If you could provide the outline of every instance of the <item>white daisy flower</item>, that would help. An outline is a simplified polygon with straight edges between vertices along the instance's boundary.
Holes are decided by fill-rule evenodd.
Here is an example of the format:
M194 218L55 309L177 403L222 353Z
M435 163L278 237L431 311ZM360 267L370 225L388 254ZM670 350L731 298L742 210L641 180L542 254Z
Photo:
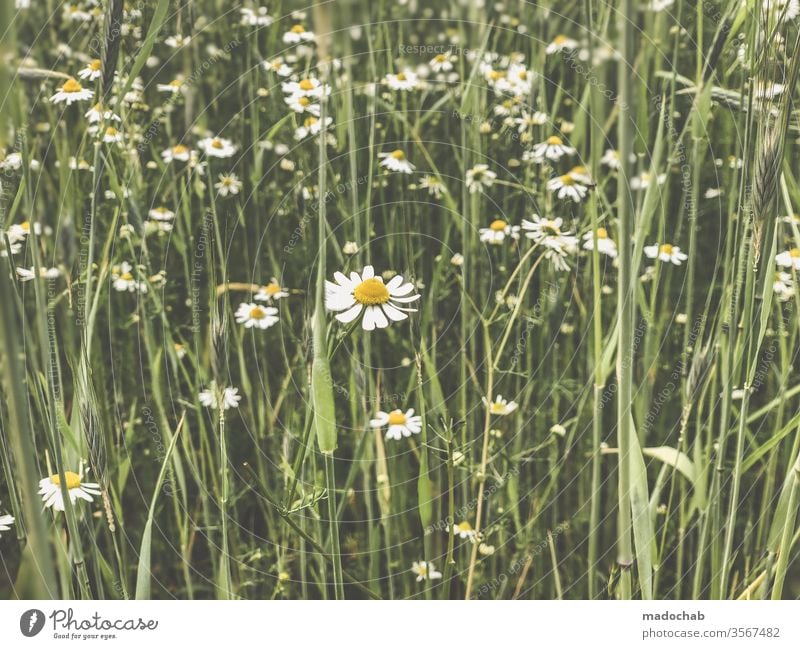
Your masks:
M497 245L502 244L507 236L514 240L518 240L520 227L516 225L512 226L506 221L502 219L496 219L486 228L480 228L479 233L481 242Z
M78 76L82 79L91 81L96 80L102 77L102 62L98 59L93 59L83 68L78 72Z
M110 126L105 129L102 140L105 143L121 143L123 140L123 134L114 127Z
M270 303L289 296L289 292L282 288L277 279L273 277L269 284L261 287L255 295L253 299L257 301Z
M238 388L232 387L227 387L220 391L213 381L210 387L201 391L198 397L202 406L214 409L218 409L221 402L224 410L228 410L232 408L238 408L241 397L238 393Z
M229 139L214 137L207 137L198 142L198 148L210 157L226 158L234 155L236 148Z
M467 520L465 520L460 523L452 525L452 534L462 539L469 539L474 541L477 537L475 531Z
M518 404L513 401L509 401L502 397L502 395L498 394L494 401L490 405L486 397L482 397L482 401L485 407L488 407L490 414L497 416L505 416L510 414L518 408Z
M75 102L88 100L94 95L93 91L88 89L84 89L79 82L74 79L68 79L61 87L50 99L52 103L56 104L64 102L68 106Z
M413 561L411 570L416 576L416 581L418 582L441 579L442 573L436 570L434 565L432 562L420 561Z
M773 284L773 289L775 293L780 301L789 301L794 295L794 279L790 273L780 271L775 273L775 276Z
M777 265L787 268L792 268L795 270L800 270L800 248L793 248L790 250L782 252L775 256Z
M291 75L293 71L291 67L287 65L282 57L277 57L277 58L267 61L262 62L262 66L266 71L275 73L279 76L283 77L287 77Z
M447 193L447 190L443 183L437 178L431 175L426 175L419 181L418 185L420 189L427 189L429 194L430 195L436 198L440 198L442 194Z
M670 7L674 4L674 0L650 0L649 4L647 5L647 9L654 12L660 12Z
M606 229L602 227L598 227L596 236L591 232L587 232L583 238L584 242L582 246L584 250L593 251L596 244L598 252L612 258L616 258L618 253L616 243L609 237Z
M417 87L419 80L417 75L412 70L407 69L395 74L386 74L383 81L390 89L395 90L407 91L415 89Z
M318 98L330 95L331 89L328 84L322 84L317 78L305 78L299 81L295 81L283 82L281 86L283 92L288 95L301 97Z
M552 161L556 161L565 155L574 155L577 151L572 147L566 145L560 137L555 135L550 137L545 141L535 145L531 152L531 158L536 162L542 162L546 159Z
M106 108L101 103L97 103L89 109L84 115L90 124L95 124L105 120L110 121L121 122L121 118L111 110Z
M308 96L296 94L285 96L285 102L294 112L299 113L307 112L316 117L319 117L320 113L320 108L319 104L312 103L312 99Z
M686 254L682 253L679 247L666 243L661 245L657 244L643 247L646 256L651 259L658 259L662 262L670 262L675 265L679 265L689 257Z
M487 164L476 164L472 169L467 170L465 180L466 185L470 193L482 192L487 188L491 187L498 175L489 169Z
M83 482L82 472L76 473L69 471L65 471L64 476L70 501L74 506L79 498L88 502L93 502L93 496L100 496L100 484ZM65 511L65 505L61 489L60 476L56 474L39 480L39 493L46 508L52 507L56 511Z
M763 0L763 7L765 11L770 12L781 22L788 22L797 18L800 14L800 1L796 0Z
M290 30L284 33L283 38L283 42L287 44L295 44L314 41L315 37L314 33L308 30L301 24L295 24Z
M14 171L19 170L22 166L22 158L21 154L17 152L13 152L3 157L3 152L0 150L0 157L2 157L0 161L0 170L5 171Z
M150 209L148 215L152 219L158 221L168 222L173 220L175 216L174 212L162 206L161 206Z
M247 328L252 328L267 329L275 324L280 320L277 316L278 310L273 307L266 307L253 303L241 303L235 314L236 323L242 324Z
M242 187L242 183L234 173L227 174L218 174L218 182L214 185L220 196L225 197L238 194Z
M658 185L662 185L666 179L666 173L658 174L654 179L652 173L643 170L639 175L632 178L630 184L631 189L637 191L646 189L655 181Z
M618 151L614 149L607 149L604 153L600 160L600 163L606 166L610 169L614 170L618 170L621 166L620 156Z
M414 408L408 410L404 413L401 409L396 409L388 413L380 411L376 414L375 418L370 420L370 427L378 429L388 426L386 435L386 439L400 440L404 437L409 437L413 434L420 434L422 427L422 417L418 415L414 415Z
M408 174L411 174L416 167L408 161L405 154L402 150L398 149L391 152L383 152L378 154L378 157L381 158L380 166L387 168L391 171Z
M304 120L303 124L296 129L294 135L295 140L299 141L311 136L315 136L319 134L323 127L323 120L313 116L309 116ZM329 127L333 120L331 117L326 117L324 121L325 128Z
M586 167L580 165L572 168L566 173L575 180L575 181L584 185L590 186L594 185L594 180Z
M256 9L244 8L240 8L241 18L241 24L248 26L268 26L272 24L273 18L268 15L267 7L263 7L263 6Z
M421 296L413 293L415 285L404 281L402 275L396 275L385 285L381 277L376 277L373 266L365 266L361 274L351 271L349 278L339 271L334 274L335 282L326 281L326 292L325 305L328 310L337 312L336 319L345 324L350 323L360 316L363 310L362 328L367 331L387 327L390 320L397 322L408 318L407 312L413 312L417 309L404 306L418 300Z
M555 193L558 199L569 199L577 203L581 202L586 196L588 192L588 188L584 185L579 183L570 173L552 178L547 183L547 189Z
M147 284L140 282L133 275L133 268L131 264L126 261L118 266L113 266L111 275L113 288L117 291L122 292L136 292L147 293Z
M175 94L181 91L184 82L182 78L176 78L166 84L157 84L156 87L157 91L166 93Z
M189 162L192 152L190 148L182 144L178 144L161 152L161 157L166 164L174 161Z
M576 49L579 45L577 41L563 34L559 34L549 43L545 49L546 55L551 55L560 52Z
M165 39L164 43L170 47L177 49L188 45L191 40L191 36L173 35L175 36L170 36Z
M15 520L13 516L9 515L2 515L0 518L0 532L6 531L10 530L10 526L14 523ZM0 533L0 537L2 536Z
M573 253L577 249L578 241L577 237L568 232L562 232L563 220L561 217L554 219L546 219L542 218L534 214L531 221L523 219L522 224L522 229L526 231L526 236L534 241L560 253L567 254Z
M518 117L514 118L514 122L517 126L519 134L522 134L529 130L530 128L543 125L547 123L548 118L546 113L540 111L536 111L532 113L525 111Z
M437 55L430 61L429 65L434 72L448 72L453 70L454 62L458 59L450 52L446 53L442 53Z
M35 268L33 267L28 268L16 267L16 273L20 281L24 282L32 280L36 277ZM40 267L39 277L46 279L54 279L60 277L61 273L59 269L54 267L52 268Z

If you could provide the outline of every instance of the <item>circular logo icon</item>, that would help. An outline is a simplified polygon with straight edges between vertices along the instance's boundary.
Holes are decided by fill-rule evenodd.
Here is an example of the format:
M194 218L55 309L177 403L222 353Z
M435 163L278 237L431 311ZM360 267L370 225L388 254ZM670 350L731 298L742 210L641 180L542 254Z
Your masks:
M27 637L32 637L40 633L44 626L45 622L45 615L41 610L35 609L26 610L21 616L20 621L20 629L23 635Z

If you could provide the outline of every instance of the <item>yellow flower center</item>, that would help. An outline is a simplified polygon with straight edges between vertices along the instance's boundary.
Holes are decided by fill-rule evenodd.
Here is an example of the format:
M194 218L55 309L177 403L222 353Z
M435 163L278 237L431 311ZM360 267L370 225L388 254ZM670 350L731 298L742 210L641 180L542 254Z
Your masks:
M74 93L81 92L82 88L81 84L74 79L70 79L64 83L62 87L62 91L68 93Z
M544 223L543 228L548 231L553 235L557 236L561 234L559 227L554 220L549 220Z
M260 307L256 306L251 309L249 313L249 317L254 320L260 320L265 318L267 314L265 310Z
M298 83L299 88L305 91L309 91L314 89L314 85L312 81L309 79L303 79Z
M794 248L789 251L790 257L795 259L800 258L800 248Z
M81 485L81 481L79 475L73 472L69 471L65 471L64 475L66 479L66 485L68 490L79 488ZM51 483L55 485L60 485L60 476L57 474L50 476Z
M472 531L472 527L468 521L463 521L457 525L458 530L461 532L468 532Z
M106 130L106 135L109 136L113 137L117 135L118 131L113 127L108 127Z
M489 78L492 80L496 81L501 79L505 77L505 72L501 71L496 71L494 70L489 73Z
M435 62L441 63L445 62L448 58L443 54L438 54L434 59Z
M178 155L184 154L188 153L188 149L189 148L184 145L181 144L174 146L172 150L173 154Z
M527 70L522 70L518 72L518 78L523 81L527 80L528 74Z
M568 41L568 37L562 34L559 34L554 38L553 43L560 46L560 45L564 45Z
M555 146L562 146L563 142L561 138L557 136L551 136L546 141L548 145Z
M279 284L272 282L264 287L263 289L268 295L272 296L281 291L281 287Z
M30 230L30 223L29 221L25 221L21 223L20 226L23 230L28 231Z
M600 226L597 230L597 238L600 239L606 239L608 238L608 234L606 229Z
M505 405L499 402L492 402L490 406L490 413L495 415L499 415L505 413Z
M574 166L570 172L570 174L580 175L584 175L588 172L584 166Z
M131 273L129 272L125 272L120 275L120 279L124 280L125 281L132 281L133 277Z
M406 77L405 73L401 72L396 75L396 79L399 81L405 81L407 77Z
M102 64L101 60L97 59L93 59L88 65L89 69L93 71L100 71L101 69Z
M405 155L403 151L398 149L399 150L396 150L391 153L391 157L397 160L403 160L405 159Z
M673 246L670 244L662 244L659 248L660 253L671 255L673 251Z
M360 303L364 305L373 305L384 304L389 301L390 295L388 290L381 280L374 277L365 280L355 287L353 294L355 299Z
M298 103L302 106L307 106L311 103L309 99L306 97L302 97L298 99Z
M307 118L306 118L304 122L304 126L307 128L311 127L319 121L316 117L311 116Z
M388 423L390 425L404 425L406 422L406 418L404 414L400 411L394 411L389 414Z
M489 226L490 229L497 232L505 230L506 226L507 226L507 222L501 219L495 219Z
M211 142L211 146L216 149L220 149L224 148L224 144L223 143L220 139L216 138L214 138Z
M574 179L571 175L567 174L566 175L560 176L560 178L559 179L562 185L571 186L575 184L575 180Z
M179 79L174 79L168 84L173 87L178 88L182 85L182 81Z
M301 24L295 24L291 29L292 33L300 34L305 32L305 27Z

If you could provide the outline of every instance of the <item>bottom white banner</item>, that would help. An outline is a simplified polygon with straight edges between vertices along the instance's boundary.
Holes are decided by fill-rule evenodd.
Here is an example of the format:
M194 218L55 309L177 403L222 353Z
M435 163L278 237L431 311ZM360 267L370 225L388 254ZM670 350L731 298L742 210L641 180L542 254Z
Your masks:
M406 649L422 642L426 646L495 646L503 642L515 642L515 646L540 647L550 643L570 647L581 641L593 646L623 648L635 646L762 647L800 647L800 601L766 602L591 602L569 601L452 602L388 601L383 602L277 601L112 601L72 602L0 601L0 647L103 646L142 648L146 644L191 643L199 647L240 641L257 642L259 646L303 647L345 646L349 649Z

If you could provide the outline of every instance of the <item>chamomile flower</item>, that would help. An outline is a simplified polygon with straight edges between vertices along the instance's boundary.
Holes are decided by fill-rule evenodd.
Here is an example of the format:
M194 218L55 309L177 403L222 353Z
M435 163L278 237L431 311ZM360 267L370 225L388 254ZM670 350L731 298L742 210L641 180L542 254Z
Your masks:
M275 324L280 320L277 316L278 310L273 307L267 307L252 303L241 303L238 308L235 314L236 323L243 324L245 328L250 328L267 329Z
M560 52L572 50L576 49L579 45L577 41L563 34L559 34L549 43L545 49L546 55L551 55Z
M303 25L298 23L293 26L290 30L284 33L283 38L283 42L287 44L297 44L305 42L311 42L315 40L315 36L313 32L307 30Z
M213 381L211 386L201 391L198 396L200 403L205 407L213 409L218 409L221 403L223 410L228 410L234 408L238 408L241 397L238 393L238 388L232 387L226 387L220 390Z
M388 73L384 78L384 82L390 89L395 90L407 91L415 89L417 87L419 80L417 76L413 71L407 69L395 74Z
M599 253L604 254L612 258L616 258L618 253L616 243L610 238L606 229L602 227L598 227L596 235L591 232L587 232L583 237L584 242L582 246L584 250L593 251L596 246Z
M606 149L606 150L600 160L601 164L606 166L612 170L618 170L621 166L620 155L618 151L614 149Z
M277 279L273 277L269 284L262 286L254 296L253 299L257 301L270 303L289 296L288 291L281 287L281 286Z
M452 534L462 539L469 539L474 541L477 536L474 529L468 521L465 520L457 524L452 524Z
M487 165L482 163L474 166L466 172L465 183L470 193L482 192L493 185L498 175L489 169Z
M295 140L302 140L310 136L315 136L319 134L323 127L323 120L312 115L304 120L301 126L296 129L294 135ZM325 117L324 126L327 128L334 120L330 117Z
M434 72L448 72L454 69L454 63L457 59L452 53L448 52L449 53L442 53L437 55L430 61L429 65Z
M647 171L644 171L631 179L630 184L631 189L635 191L644 190L648 188L654 182L661 185L666 181L666 174L662 173L654 177L653 174Z
M79 498L91 503L94 496L100 496L100 485L96 483L83 482L82 470L77 473L65 470L64 475L69 498L74 506ZM61 482L58 473L39 480L39 493L46 508L52 507L55 511L65 511L65 504L61 488Z
M414 293L414 285L410 282L404 282L402 275L396 275L385 285L381 277L375 276L374 269L371 265L365 266L361 274L351 271L349 278L339 271L334 274L335 282L326 281L326 293L325 304L327 309L337 313L336 320L346 324L354 321L363 313L362 328L367 331L387 327L390 321L398 322L408 318L407 312L412 312L417 310L404 306L418 300L422 296Z
M172 221L174 220L175 216L174 212L162 206L158 206L149 210L148 215L151 220L157 222L162 229L171 230ZM165 229L165 225L170 227L166 228Z
M2 515L0 518L0 532L8 531L15 520L13 516L9 515ZM0 533L0 537L2 536Z
M16 273L20 281L23 282L30 281L36 277L35 267L29 267L31 268L16 267ZM52 268L40 267L39 277L46 279L54 279L60 277L61 271L55 267Z
M233 156L236 152L236 148L229 139L217 137L208 137L198 141L198 148L209 157L226 158Z
M564 143L561 137L553 135L543 142L536 144L533 148L530 156L534 162L543 162L544 160L557 161L565 155L573 155L577 152L574 148Z
M112 285L115 290L119 292L134 292L147 293L147 284L139 281L133 276L133 266L126 261L117 266L114 266L111 273Z
M668 262L678 266L684 261L688 259L687 255L681 252L680 247L667 243L662 244L656 244L644 247L644 251L646 256L651 259L657 259L664 263Z
M320 105L313 103L311 98L304 95L293 94L285 97L285 102L295 113L303 113L307 112L316 117L319 117L320 113Z
M214 185L217 190L219 195L223 197L237 195L240 191L242 187L242 183L234 173L230 173L226 174L218 174L218 182Z
M120 143L123 141L123 137L122 133L112 126L108 126L103 133L102 142L111 144L115 143Z
M165 44L174 49L184 47L189 44L191 40L190 36L174 35L166 38L164 41Z
M783 271L779 271L774 274L773 289L779 300L784 302L790 300L794 295L794 280L791 274Z
M414 415L415 410L412 407L404 412L400 409L396 409L388 413L383 411L379 411L374 418L370 420L370 427L378 429L388 426L386 435L386 439L400 440L404 437L409 437L415 434L420 434L422 427L422 417L418 415Z
M262 6L255 9L245 8L240 8L241 18L241 24L248 26L268 26L272 24L273 18L268 13L267 7Z
M515 241L519 239L520 226L515 225L513 226L503 219L495 219L485 228L480 228L479 233L481 242L495 245L499 245L503 243L507 236Z
M594 185L594 180L586 167L579 165L570 169L567 173L573 180L584 185L590 186Z
M83 68L78 72L78 76L82 79L92 81L96 80L102 77L102 63L100 59L93 59Z
M481 398L484 406L488 408L491 415L498 416L505 416L511 414L518 408L518 404L514 401L509 401L498 394L492 403L489 403L485 396Z
M533 215L531 221L523 219L522 224L522 229L526 231L526 236L537 243L563 254L569 254L575 252L578 242L578 238L568 232L562 232L563 220L560 216L554 219L546 219L542 218L537 215Z
M176 94L181 91L183 86L184 82L182 78L178 77L169 82L165 84L157 84L156 88L159 92L163 92L171 94Z
M397 149L391 152L382 152L377 155L381 159L380 166L387 168L391 171L400 173L411 174L416 167L408 161L403 150Z
M436 570L434 565L432 562L424 561L414 561L412 564L411 570L416 576L416 581L419 582L442 579L442 573Z
M101 103L97 103L89 109L84 115L90 124L95 124L104 120L109 121L121 122L121 118L111 110L104 107Z
M447 190L443 183L436 177L431 175L426 175L419 181L418 185L420 189L426 189L430 195L436 198L441 198L442 194L447 193Z
M166 164L174 161L185 162L189 162L192 152L190 148L182 144L177 144L161 152L161 157Z
M770 12L781 22L788 22L800 16L800 0L763 0L763 7L765 11Z
M88 89L84 89L79 82L74 79L68 79L61 87L50 99L51 103L57 104L63 102L68 106L78 101L84 101L92 98L94 92Z
M317 98L329 95L331 90L329 84L322 84L317 78L309 77L296 81L283 82L281 87L283 92L288 95L302 97Z
M576 180L572 174L568 173L563 175L552 178L547 182L547 189L556 194L558 199L568 199L578 203L582 201L586 196L588 192L588 188Z
M800 248L794 248L780 253L776 256L776 262L779 267L792 268L795 270L800 270Z
M293 71L291 67L285 63L283 57L279 57L266 61L262 62L262 66L266 71L274 73L282 77L287 77L291 75Z
M532 127L539 126L546 124L548 119L546 113L540 111L536 111L532 113L525 111L518 117L513 120L517 127L519 133L522 134L526 132Z

